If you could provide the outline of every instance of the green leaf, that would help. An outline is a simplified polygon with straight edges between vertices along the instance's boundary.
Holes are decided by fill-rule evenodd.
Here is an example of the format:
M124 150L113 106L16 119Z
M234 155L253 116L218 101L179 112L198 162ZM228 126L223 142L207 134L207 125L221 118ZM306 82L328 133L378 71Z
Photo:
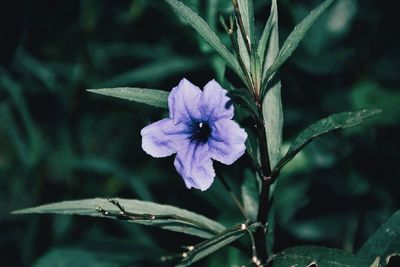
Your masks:
M291 222L295 220L295 216L296 212L299 208L300 203L304 203L304 201L307 201L307 192L309 188L310 184L310 180L303 176L301 176L296 179L292 179L292 176L288 175L283 175L279 177L276 183L274 183L275 187L273 205L276 209L276 218L280 225L284 226Z
M246 81L243 73L236 58L225 46L216 34L202 18L196 13L188 7L181 2L176 0L165 0L173 9L177 15L192 26L212 47L224 58L227 63L232 69L244 82Z
M281 158L282 131L283 127L283 112L281 98L281 84L279 80L267 93L265 97L263 102L262 109L264 121L266 128L266 132L268 147L268 152L270 160L270 166L272 170Z
M171 76L177 76L202 67L208 62L206 58L188 58L173 56L162 58L145 64L132 70L127 71L98 82L101 77L95 77L91 84L94 84L93 87L100 88L107 88L111 87L124 86L132 84L141 84L139 83L153 84Z
M255 176L250 170L246 170L245 174L245 178L241 187L241 193L244 207L246 212L249 219L254 220L256 219L258 210L259 196L259 191L256 174Z
M107 199L96 198L90 199L68 201L53 203L31 208L24 209L13 212L15 214L22 214L39 213L44 214L48 213L53 214L81 215L99 217L106 217L116 219L120 219L139 224L157 226L169 230L179 232L204 238L209 238L225 230L223 226L216 222L201 215L182 209L173 206L157 204L156 203L136 200L120 199L115 199L127 212L129 216L123 216L120 214L121 210Z
M72 169L78 171L87 171L91 173L97 173L101 175L108 175L116 177L122 181L133 190L140 200L152 201L154 198L152 192L150 192L149 188L145 182L145 179L139 179L140 174L138 170L133 171L133 170L126 169L122 166L114 159L110 157L105 157L87 156L77 157L73 156L70 160L69 163ZM65 160L63 164L66 164Z
M252 47L254 40L254 15L253 0L237 0L239 11L242 19L246 37L247 35L250 42L250 47Z
M244 235L248 233L248 231L242 228L242 224L241 224L228 229L212 238L205 241L195 246L190 250L186 253L182 260L176 267L181 267L188 266L199 260L216 251L231 243ZM250 231L254 231L259 225L259 223L253 223L247 226Z
M209 257L202 262L202 266L222 266L235 267L233 266L239 267L238 263L240 263L244 261L242 260L248 258L248 254L243 251L236 248L232 246L227 246L227 247L220 251L219 251L211 256L213 257Z
M236 23L237 27L237 40L239 52L240 56L245 68L246 73L250 73L250 67L251 63L250 56L248 52L248 50L246 46L245 41L241 32L241 30L238 24L239 23Z
M157 256L164 252L157 247L149 239L143 231L134 234L140 235L140 243L136 240L128 238L111 238L109 235L96 232L96 235L89 235L80 238L71 244L71 246L54 246L42 255L33 265L33 267L69 267L71 266L78 267L82 266L87 267L109 267L113 266L117 267L126 266L144 266L145 262L153 261L158 262ZM55 223L58 229L59 226ZM132 236L130 232L128 235Z
M267 42L268 42L271 31L273 24L273 17L272 9L269 17L266 23L260 40L258 44L257 50L257 54L259 58L261 65L265 64L264 63L265 56L265 52L267 47ZM274 8L276 8L276 1L275 4Z
M378 257L380 257L382 262L379 266L385 266L389 261L391 256L396 255L400 255L400 210L392 215L386 222L382 224L379 228L364 244L361 248L357 254L358 256L369 259L371 263ZM386 264L382 263L385 262Z
M228 92L228 96L237 104L245 109L250 112L255 120L258 121L260 120L259 115L258 109L249 91L244 89L239 89L235 90L232 90Z
M87 91L107 96L110 96L128 100L131 101L147 104L152 106L164 108L168 108L168 98L169 92L164 91L160 90L150 89L137 88L123 87L119 87L115 88L90 89L87 90Z
M374 261L370 266L371 267L379 267L380 265L380 257L377 257Z
M21 157L23 163L29 166L34 165L42 152L43 148L43 144L40 132L32 117L27 103L23 93L23 89L19 83L15 80L12 77L7 71L0 66L0 89L4 89L10 96L13 101L15 106L20 114L24 128L26 129L27 139L29 143L29 148L28 144L24 144L24 140L19 137L19 141L16 140L16 136L10 136L10 139L14 139L16 141L15 144L19 147L16 149L25 149L22 147L28 148L28 153L27 153ZM6 118L5 119L12 123L12 113L7 112L8 107L4 106L2 108L5 113ZM14 127L14 129L7 129L11 133L13 132L21 136L17 127ZM23 153L23 150L18 151Z
M309 13L309 15L300 22L289 35L285 41L277 57L272 66L268 68L263 76L263 80L266 80L270 78L272 74L276 72L279 67L288 59L304 37L307 32L314 23L322 14L333 2L335 0L326 0L321 4Z
M22 48L18 48L15 54L14 62L20 66L18 67L35 77L45 85L49 90L54 91L56 87L57 82L57 78L56 74L54 70L50 65L40 61L30 54Z
M275 80L270 82L271 87L268 90L262 104L262 110L268 146L268 152L270 160L270 166L272 170L279 160L281 156L282 131L283 125L283 114L281 98L281 84L279 80ZM271 8L272 26L265 62L265 68L269 67L275 59L278 54L279 48L278 19L278 13L276 0L273 0Z
M342 129L355 126L360 124L370 117L381 113L381 109L366 109L358 111L350 112L345 112L331 115L326 118L320 120L310 126L301 132L294 140L285 156L280 160L274 169L272 175L276 175L282 167L295 157L298 152L317 137L323 134L328 133L334 130L338 129Z
M33 267L68 267L72 266L99 267L113 267L126 266L132 263L132 259L128 256L118 254L114 255L108 251L102 251L102 252L89 250L89 249L61 248L55 248L46 253L36 261L33 265Z
M259 49L262 50L266 50L266 55L264 51L263 54L266 57L262 60L264 64L263 67L264 72L273 65L274 61L275 62L279 52L279 42L278 19L278 9L276 0L272 0L270 15L268 19L266 27L270 28L269 29L268 36L266 36L262 36L262 38L259 44ZM266 78L263 72L263 80ZM267 40L263 40L264 37ZM261 43L265 41L265 44ZM260 46L264 45L264 47L260 47ZM265 35L268 33L263 33Z
M261 176L262 176L262 174L260 162L260 155L258 145L258 141L256 137L252 132L248 132L248 137L245 142L246 148L246 152L250 159L253 166L252 166L254 171Z
M341 250L329 248L313 246L300 246L286 249L273 257L273 267L301 266L302 267L310 266L331 267L368 267L368 261L364 259L345 252Z
M254 19L253 0L238 0L237 2L239 14L237 14L237 23L236 21L237 29L237 39L239 50L240 55L243 62L245 66L247 72L250 73L251 71L252 60L248 50L249 47L251 51L254 44ZM240 26L239 18L243 24L243 32Z
M29 154L30 148L22 137L19 129L17 125L17 120L13 114L11 104L2 102L0 105L0 129L2 129L3 133L8 140L9 144L12 145L15 152L18 157L19 161L24 165L30 166L30 152Z

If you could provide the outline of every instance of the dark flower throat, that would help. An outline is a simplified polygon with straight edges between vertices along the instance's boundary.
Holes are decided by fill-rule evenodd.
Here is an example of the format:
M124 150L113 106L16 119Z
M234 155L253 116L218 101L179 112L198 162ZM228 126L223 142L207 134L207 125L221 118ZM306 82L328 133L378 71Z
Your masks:
M211 129L208 123L206 122L198 122L193 125L193 133L191 139L202 143L208 142L207 141L211 134Z

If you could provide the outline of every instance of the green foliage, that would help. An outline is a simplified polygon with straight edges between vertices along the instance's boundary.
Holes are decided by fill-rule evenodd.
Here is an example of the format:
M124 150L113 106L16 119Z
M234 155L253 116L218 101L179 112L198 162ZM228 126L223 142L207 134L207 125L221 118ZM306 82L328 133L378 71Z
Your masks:
M129 256L119 255L112 255L108 252L104 253L89 251L82 250L78 249L64 248L57 248L52 250L47 253L36 262L32 267L66 267L70 266L103 267L116 267L124 265L129 263Z
M257 216L259 199L259 189L257 181L255 176L249 171L248 171L241 187L241 193L244 207L247 213L248 218L252 220L255 220Z
M167 58L157 59L150 63L144 65L133 70L130 70L114 76L114 77L97 82L93 85L97 88L107 87L111 87L117 85L138 84L151 81L156 77L159 79L170 77L174 75L178 75L183 72L200 68L205 62L204 59L196 58L186 58L171 56Z
M400 211L397 211L384 223L380 226L378 230L366 241L357 254L357 256L368 259L371 263L377 259L378 265L375 266L385 266L391 261L391 257L400 255Z
M277 10L277 6L276 2L272 2L273 5L271 7L271 13L267 20L265 25L260 39L258 45L257 50L257 54L260 60L261 67L262 66L264 66L264 59L266 58L266 54L265 53L267 48L267 44L274 23L277 23L277 13L276 15Z
M287 249L273 257L273 267L277 267L298 266L310 266L333 267L365 267L369 266L368 261L364 258L358 257L345 252L341 250L322 247L306 246L302 246L298 247L294 247Z
M181 267L190 265L195 262L225 246L233 242L244 235L249 234L249 231L254 231L259 225L259 223L254 223L245 226L247 230L242 228L243 224L238 225L228 229L212 238L198 244L186 253L182 260L177 266Z
M282 128L283 130L283 113L281 100L281 84L279 80L269 91L266 95L263 102L263 114L264 120L266 127L266 134L267 138L270 137L268 140L268 151L270 159L270 165L271 169L275 167L278 162L281 158Z
M134 223L156 226L169 230L197 236L205 238L208 238L224 230L224 227L218 223L198 214L171 206L136 200L118 199L114 199L129 213L127 217L120 216L121 211L118 207L105 199L97 198L93 199L66 201L15 211L14 214L47 213L56 214L77 215L81 215L99 217L110 217L116 219L124 219Z
M268 81L268 80L289 57L290 57L294 50L295 50L310 28L315 22L335 0L325 0L325 1L309 13L307 17L303 19L301 23L299 23L289 35L285 41L277 56L272 65L264 69L263 78L265 85ZM262 95L265 93L263 91Z
M251 48L254 44L255 40L254 21L254 13L253 0L237 0L239 12L240 12L241 17L245 31L245 36L248 36L248 42L250 42L250 46Z
M233 90L229 91L228 96L237 103L237 104L245 109L251 113L254 119L254 120L259 121L259 112L257 107L253 100L251 95L250 94L247 90Z
M241 28L238 22L236 22L236 26L237 30L236 34L236 38L238 50L238 53L240 57L241 62L243 62L244 67L242 67L243 71L243 72L247 73L247 77L250 77L252 60L251 57L251 50L249 50L250 46L249 39L247 39L248 33L243 33ZM247 84L251 84L250 80Z
M274 80L270 82L271 86L268 90L262 102L262 111L264 120L270 163L270 168L273 169L281 157L282 130L283 128L283 113L281 95L281 82L278 80ZM270 18L272 18L271 27L271 31L267 48L266 58L264 62L264 69L269 68L273 63L278 55L279 49L278 17L278 12L276 0L272 1Z
M287 152L283 158L279 161L277 165L274 169L272 174L277 174L283 166L285 166L289 161L295 157L297 153L314 139L319 136L337 129L342 129L359 125L360 123L369 118L382 112L378 109L373 109L369 110L365 109L360 111L350 112L345 112L337 114L334 114L326 118L322 119L315 123L310 126L301 132L295 139Z
M240 0L233 3L235 7L236 21L236 27L237 29L236 34L239 51L240 60L244 63L245 68L244 72L248 73L248 77L252 76L253 71L254 63L255 65L252 49L255 45L254 24L254 19L253 0ZM252 80L254 81L254 76Z
M278 8L277 1L273 0L271 4L270 14L265 26L258 48L258 54L260 58L260 62L263 62L262 81L265 82L266 77L264 76L264 72L271 67L276 60L280 50L279 45L279 31L278 26L279 28L278 17ZM261 98L263 95L261 93Z
M240 77L244 80L244 74L240 68L237 60L232 53L229 52L229 51L221 41L214 31L212 31L208 24L192 10L181 2L176 0L165 0L173 9L177 14L181 18L188 23L209 43L225 60L228 65Z
M260 189L258 140L255 136L255 123L265 122L271 166L279 177L271 189L271 206L268 214L267 247L273 266L355 266L376 267L394 263L399 254L399 211L379 227L383 220L399 207L399 169L398 165L399 129L399 39L388 34L398 14L392 3L370 1L361 5L355 0L338 1L326 0L309 14L310 7L319 1L266 1L236 0L245 31L234 21L234 43L228 44L228 33L219 34L218 16L231 17L235 11L231 0L166 0L178 16L200 34L199 38L186 32L161 2L141 0L113 3L85 0L80 3L62 2L55 8L45 2L26 1L23 6L11 2L2 9L3 26L0 35L0 247L5 256L0 259L0 266L166 266L171 262L159 262L161 256L180 260L180 266L206 266L251 265L251 237L240 223L244 221L229 195L240 192L251 233L260 225L256 222ZM217 181L208 192L188 191L180 182L170 159L152 160L140 150L140 128L165 115L169 90L184 76L197 84L204 84L213 76L226 88L235 103L235 120L248 131L247 155L230 167L214 164L233 188L227 193ZM9 214L10 210L67 199L76 199L99 195L138 198L146 201L119 199L125 211L104 199L95 199L54 203L21 211L29 213L78 214L99 217L95 220L82 216L17 216ZM254 97L232 73L225 70L225 65L231 68L247 86L262 81L262 109L254 101ZM314 144L312 140L326 133L360 124L370 117L367 126L340 132L345 138L329 135ZM87 93L83 88L98 88L92 92L133 101L110 101ZM325 115L334 113L298 134L300 127ZM287 248L294 244L319 244L345 250L306 246ZM282 140L283 115L281 93L285 104L284 140L293 139L291 145ZM279 50L278 3L280 34L287 37ZM136 85L145 88L162 88L167 91L122 87ZM267 22L259 20L269 8L271 12ZM335 114L342 110L359 110L371 108L366 111ZM290 58L288 64L279 77L278 70ZM287 26L300 22L291 33ZM157 226L146 227L121 221ZM282 158L281 153L286 147L289 152ZM185 208L155 204L168 203ZM242 58L245 68L239 64L238 55ZM240 50L232 53L236 44Z
M107 96L110 96L146 104L157 107L164 108L168 108L168 98L169 92L158 90L152 89L132 88L124 87L119 88L114 88L92 89L86 89L90 92Z
M15 145L21 163L26 166L33 166L36 160L42 152L40 135L29 111L28 106L22 94L22 89L20 85L10 77L8 73L0 68L0 84L10 96L16 107L22 120L25 130L25 134L22 133L15 123L15 119L12 114L7 104L4 104L0 107L4 110L0 115L1 119L0 124L3 124L3 128L8 130L10 138ZM25 135L27 140L23 141L22 135Z

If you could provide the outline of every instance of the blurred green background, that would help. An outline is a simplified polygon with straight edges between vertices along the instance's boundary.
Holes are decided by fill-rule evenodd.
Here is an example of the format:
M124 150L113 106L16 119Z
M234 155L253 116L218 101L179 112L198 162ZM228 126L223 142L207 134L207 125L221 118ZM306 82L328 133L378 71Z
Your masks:
M193 237L111 220L80 217L37 215L22 216L10 215L11 210L64 200L98 197L127 197L174 205L201 213L229 225L243 220L218 180L207 192L188 190L172 166L173 158L155 159L148 156L141 150L140 129L167 114L163 110L87 93L86 88L133 86L171 90L184 76L201 87L213 77L221 81L224 77L241 87L231 71L224 69L223 61L188 27L183 24L163 1L151 0L112 1L98 0L73 1L17 0L0 2L0 266L167 266L159 261L160 256L180 253L183 245L191 245L201 241ZM384 114L359 127L328 135L307 147L282 173L276 192L276 238L275 251L297 244L316 244L356 251L359 247L391 213L400 208L400 170L399 159L400 137L400 35L398 27L399 1L337 0L335 5L319 20L281 71L285 123L284 134L285 144L307 125L332 113L369 107L379 107L385 110ZM281 40L320 1L314 0L282 0L278 3ZM229 43L218 22L218 15L233 12L229 0L183 1L198 12ZM226 266L245 263L248 259L236 249L228 248L200 262L198 266ZM231 167L216 164L238 194L243 177L248 174L249 159L245 156ZM255 0L257 31L261 31L269 12L269 1Z

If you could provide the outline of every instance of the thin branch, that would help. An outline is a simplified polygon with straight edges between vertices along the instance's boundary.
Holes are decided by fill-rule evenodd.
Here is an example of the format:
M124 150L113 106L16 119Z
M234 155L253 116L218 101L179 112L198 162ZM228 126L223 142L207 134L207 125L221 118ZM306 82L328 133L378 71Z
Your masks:
M201 251L206 249L220 242L220 241L236 235L239 234L244 231L250 231L256 227L257 227L258 223L254 222L247 221L241 224L237 225L236 225L218 234L212 238L204 241L194 246L191 246L189 250L186 252L182 253L182 258L189 258Z
M134 220L145 221L170 220L181 221L179 222L189 224L203 230L209 231L211 233L216 235L220 233L211 228L197 221L193 220L173 214L156 215L143 213L133 213L126 211L124 207L116 200L112 199L108 199L109 202L114 205L118 208L119 212L111 211L106 210L99 206L96 206L96 211L97 211L108 217L112 217L121 220L129 220L136 221Z

